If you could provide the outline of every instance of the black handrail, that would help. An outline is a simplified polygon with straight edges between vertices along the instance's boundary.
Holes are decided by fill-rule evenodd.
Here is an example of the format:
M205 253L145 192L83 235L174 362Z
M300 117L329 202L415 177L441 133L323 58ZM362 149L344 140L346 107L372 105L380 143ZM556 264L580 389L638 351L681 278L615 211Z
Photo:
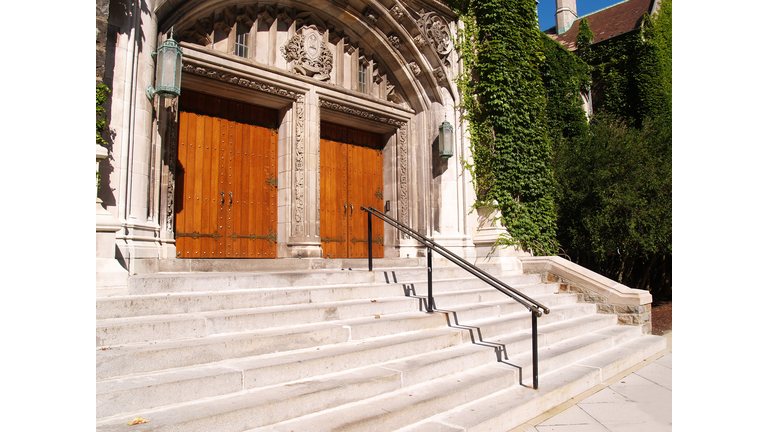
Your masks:
M531 312L532 322L532 348L533 388L538 390L538 365L537 318L550 312L550 309L533 299L506 284L440 245L416 232L409 227L373 208L364 206L360 208L368 213L368 245L369 271L373 271L372 242L372 214L402 232L414 238L427 247L428 287L427 312L434 313L434 301L432 293L432 249L447 259L521 304Z

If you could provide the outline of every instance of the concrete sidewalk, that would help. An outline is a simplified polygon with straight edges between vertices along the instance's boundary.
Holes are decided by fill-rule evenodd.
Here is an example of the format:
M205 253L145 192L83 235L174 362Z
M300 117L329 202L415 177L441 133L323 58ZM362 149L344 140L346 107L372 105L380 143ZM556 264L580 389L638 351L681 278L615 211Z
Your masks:
M593 389L580 395L508 432L672 432L672 332L665 335L667 339L667 349Z

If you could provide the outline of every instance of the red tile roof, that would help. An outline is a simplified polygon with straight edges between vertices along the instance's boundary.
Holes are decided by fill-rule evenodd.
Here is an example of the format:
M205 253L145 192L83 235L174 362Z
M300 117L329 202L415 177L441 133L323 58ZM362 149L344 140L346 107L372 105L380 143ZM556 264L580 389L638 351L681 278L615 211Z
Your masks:
M651 12L655 0L628 0L583 16L574 21L570 29L562 34L558 35L554 27L543 32L572 52L576 47L576 39L581 19L586 18L594 35L593 44L631 31L640 26L644 12Z

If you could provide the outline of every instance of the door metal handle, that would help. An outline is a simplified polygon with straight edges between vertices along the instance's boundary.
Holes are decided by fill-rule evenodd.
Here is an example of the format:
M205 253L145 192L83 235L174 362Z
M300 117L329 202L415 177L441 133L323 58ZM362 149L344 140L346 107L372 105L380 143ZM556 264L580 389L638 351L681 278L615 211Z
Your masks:
M347 209L347 204L345 203L343 203L344 208L344 212L343 215L346 215Z
M350 216L352 215L354 208L354 206L350 204Z
M231 208L233 200L233 194L230 190L229 195L229 202L228 204L230 208Z
M220 190L221 198L222 196L220 206L223 207L225 199L225 195L223 189L221 192Z

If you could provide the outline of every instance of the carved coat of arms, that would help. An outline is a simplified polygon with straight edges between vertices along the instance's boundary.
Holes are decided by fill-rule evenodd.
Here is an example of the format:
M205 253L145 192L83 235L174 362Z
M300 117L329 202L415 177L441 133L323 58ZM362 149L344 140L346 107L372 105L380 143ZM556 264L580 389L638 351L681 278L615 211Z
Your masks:
M312 25L303 27L281 47L281 51L284 57L291 65L294 71L307 76L313 77L321 81L330 79L330 73L333 67L333 55L324 42L324 38L315 25Z

